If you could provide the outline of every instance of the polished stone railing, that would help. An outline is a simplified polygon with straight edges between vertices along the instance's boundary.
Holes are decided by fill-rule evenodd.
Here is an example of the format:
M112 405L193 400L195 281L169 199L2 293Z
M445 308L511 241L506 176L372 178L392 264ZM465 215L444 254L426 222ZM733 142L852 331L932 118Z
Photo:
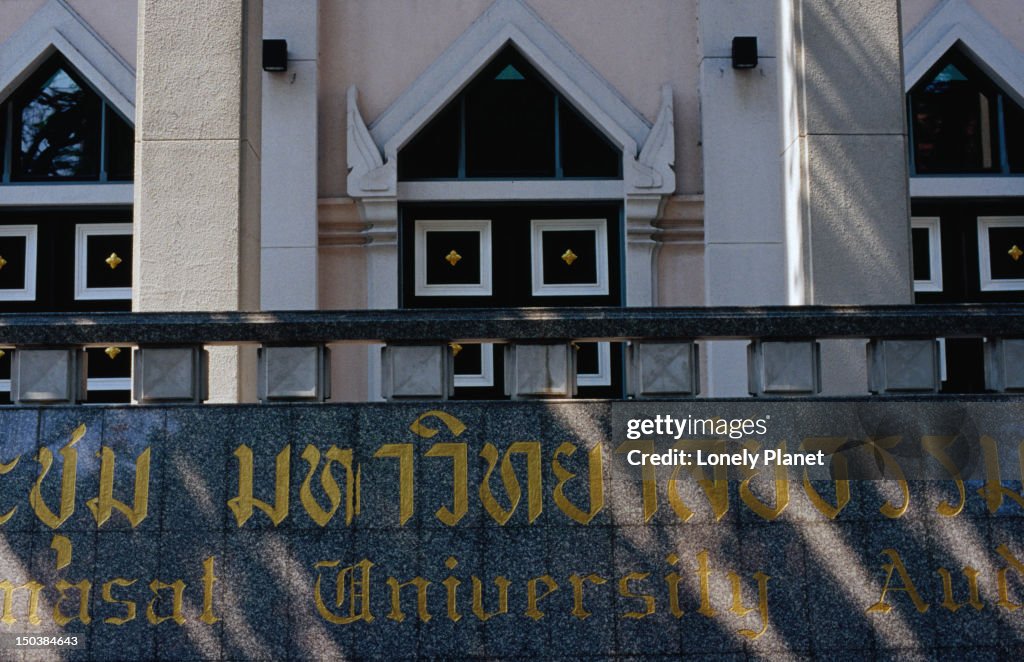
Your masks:
M206 392L205 345L260 345L260 400L326 400L329 390L327 343L382 343L382 386L387 399L446 399L452 394L453 374L451 343L494 342L505 344L506 392L514 398L572 397L575 391L574 341L613 341L629 343L627 376L631 395L640 398L689 398L699 394L698 340L748 340L748 388L753 395L816 395L821 391L819 339L858 339L867 341L868 389L873 393L935 393L939 386L939 338L985 338L986 387L993 392L1024 391L1024 305L1020 304L966 305L656 308L552 308L325 311L294 312L11 314L0 316L0 347L12 350L12 402L27 404L79 402L84 396L82 349L88 346L130 345L134 351L133 398L140 403L204 401Z

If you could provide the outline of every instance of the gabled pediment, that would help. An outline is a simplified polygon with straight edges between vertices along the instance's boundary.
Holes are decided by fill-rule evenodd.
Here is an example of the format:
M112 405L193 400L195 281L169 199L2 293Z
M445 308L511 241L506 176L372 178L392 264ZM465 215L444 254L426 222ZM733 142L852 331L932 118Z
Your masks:
M378 117L366 126L358 109L355 90L350 90L348 101L348 136L349 194L355 197L367 195L394 195L397 187L397 172L395 165L400 149L433 119L506 47L512 46L582 115L623 153L623 176L627 189L655 193L666 193L674 190L674 132L671 89L664 90L658 118L654 127L553 30L521 0L497 0Z
M135 70L97 35L93 29L63 0L48 0L45 4L8 39L0 47L0 103L4 100L45 61L58 52L86 79L88 83L128 120L134 122Z
M948 51L957 47L967 56L1008 95L1019 104L1024 105L1024 54L1016 48L994 27L974 10L966 0L943 0L914 30L905 40L904 53L905 89L910 91Z

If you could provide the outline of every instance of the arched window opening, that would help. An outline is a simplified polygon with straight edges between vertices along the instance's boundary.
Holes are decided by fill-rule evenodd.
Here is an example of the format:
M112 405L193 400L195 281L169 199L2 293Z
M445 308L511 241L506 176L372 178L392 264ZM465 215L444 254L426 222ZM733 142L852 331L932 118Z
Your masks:
M1024 110L1008 96L958 48L954 47L944 55L909 93L910 128L912 139L912 166L914 174L1024 174Z
M102 182L131 180L133 176L134 129L118 112L87 84L82 76L60 55L55 55L42 65L0 108L2 123L3 182L97 181Z
M622 151L616 147L558 92L548 82L514 47L508 46L495 57L472 82L403 147L398 158L398 180L546 178L557 179L586 178L621 179Z

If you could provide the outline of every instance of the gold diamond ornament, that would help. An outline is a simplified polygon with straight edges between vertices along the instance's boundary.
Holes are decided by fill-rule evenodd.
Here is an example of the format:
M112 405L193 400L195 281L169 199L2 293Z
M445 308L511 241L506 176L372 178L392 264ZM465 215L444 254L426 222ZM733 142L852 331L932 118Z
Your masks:
M1 269L7 264L7 260L5 260L1 255L0 258L0 269Z
M571 266L578 258L578 257L571 249L567 249L561 256L561 258L567 265Z
M445 256L445 260L449 262L451 266L455 266L463 257L460 255L453 249Z
M117 347L109 347L104 350L105 354L112 360L116 358L121 352L121 349Z
M109 266L112 270L117 268L123 261L114 251L105 261Z
M1008 251L1008 253L1014 261L1019 261L1022 256L1024 256L1024 252L1021 248L1015 245Z
M452 351L453 358L457 356L462 350L463 346L458 343L450 343L449 345Z

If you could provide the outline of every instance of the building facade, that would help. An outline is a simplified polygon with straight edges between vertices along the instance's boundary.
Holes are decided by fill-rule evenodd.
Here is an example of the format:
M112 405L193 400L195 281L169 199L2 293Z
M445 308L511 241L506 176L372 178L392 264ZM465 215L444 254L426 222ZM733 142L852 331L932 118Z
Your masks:
M0 192L0 290L4 311L383 309L584 306L723 306L1021 301L1024 271L1024 15L1005 0L875 0L863 3L740 1L557 2L516 0L179 2L9 0L0 6L0 99L4 171ZM455 398L504 398L502 346L460 343L453 349ZM332 353L333 399L355 401L382 398L381 348L338 345ZM579 396L623 397L625 348L616 343L580 343L576 352ZM722 340L701 344L702 394L747 396L747 342ZM822 342L822 390L833 395L866 392L864 345L838 340ZM210 359L213 400L253 400L256 356L246 349L214 349ZM980 342L950 340L943 346L943 387L955 393L983 390ZM130 352L90 350L90 401L127 400ZM285 40L283 69L271 65L266 40Z

